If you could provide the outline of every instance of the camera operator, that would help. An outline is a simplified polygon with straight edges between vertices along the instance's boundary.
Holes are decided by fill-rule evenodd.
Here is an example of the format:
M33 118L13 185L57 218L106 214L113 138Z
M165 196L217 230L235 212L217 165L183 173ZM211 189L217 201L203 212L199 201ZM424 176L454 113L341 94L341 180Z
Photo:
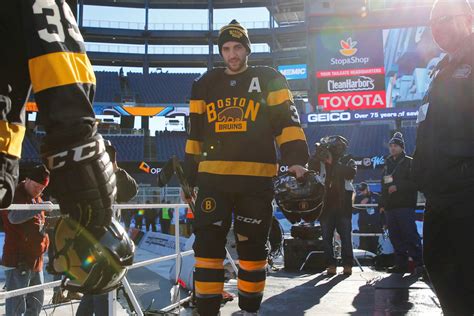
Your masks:
M324 244L324 249L328 265L327 274L332 275L336 274L337 261L334 255L333 242L334 232L336 229L341 239L342 255L342 261L344 269L344 274L348 275L352 274L353 255L351 234L352 228L351 218L352 216L352 200L354 189L352 183L357 170L355 163L345 152L348 146L348 142L343 136L329 136L321 139L321 143L316 145L316 150L309 162L309 169L318 173L325 186L325 193L322 214L320 218Z

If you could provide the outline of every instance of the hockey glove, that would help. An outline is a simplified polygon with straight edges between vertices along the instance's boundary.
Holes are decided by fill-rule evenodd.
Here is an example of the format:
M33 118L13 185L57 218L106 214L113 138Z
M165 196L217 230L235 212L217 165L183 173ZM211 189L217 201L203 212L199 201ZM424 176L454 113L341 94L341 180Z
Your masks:
M51 194L58 199L62 213L68 214L73 219L85 227L104 226L110 224L113 213L112 208L116 193L116 180L110 158L105 149L104 139L99 133L88 139L66 147L43 153L43 159L51 174Z

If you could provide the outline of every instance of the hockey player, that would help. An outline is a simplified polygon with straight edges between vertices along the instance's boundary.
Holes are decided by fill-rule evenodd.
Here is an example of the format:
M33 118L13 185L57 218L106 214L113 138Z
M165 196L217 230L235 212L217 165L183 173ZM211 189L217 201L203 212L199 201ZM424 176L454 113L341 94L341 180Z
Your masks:
M92 105L96 80L89 60L85 52L84 41L68 4L63 0L18 0L0 2L0 38L2 42L0 55L0 207L5 208L10 205L18 176L18 167L25 130L25 105L32 91L40 111L41 123L47 132L41 147L41 155L51 174L50 192L58 199L62 212L69 214L72 220L87 228L96 240L101 240L105 233L112 235L103 246L111 253L106 260L99 257L107 255L107 251L101 249L86 268L79 263L72 267L70 255L77 261L92 253L87 251L98 247L92 241L85 245L77 252L78 243L66 242L64 252L55 262L55 269L73 277L75 284L81 292L93 288L95 292L115 287L124 275L123 256L127 257L128 264L133 256L133 247L128 237L110 226L112 219L112 204L116 193L114 172L101 135L97 133ZM90 271L104 274L99 278L90 278ZM115 261L114 270L106 267ZM66 238L64 231L57 239ZM61 225L61 229L68 229L69 225Z
M199 187L196 203L194 230L196 238L193 248L196 258L194 279L198 313L202 316L218 315L224 280L224 266L226 237L233 217L239 258L238 289L239 293L239 306L245 312L256 313L260 306L265 285L267 257L266 243L272 218L272 177L277 175L275 141L279 147L282 160L297 177L302 177L307 170L303 166L307 163L308 151L305 136L301 128L298 114L285 78L271 67L248 67L247 62L251 49L247 30L234 20L220 30L218 42L219 50L227 68L216 68L206 73L194 82L190 104L190 134L186 144L185 171L190 185Z

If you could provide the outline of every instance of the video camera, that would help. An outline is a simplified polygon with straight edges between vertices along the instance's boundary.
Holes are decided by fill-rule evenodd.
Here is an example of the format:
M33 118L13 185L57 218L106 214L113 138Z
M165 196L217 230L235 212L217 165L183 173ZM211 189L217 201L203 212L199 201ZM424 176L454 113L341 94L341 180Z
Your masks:
M334 158L338 159L342 157L346 151L348 146L348 142L347 139L339 135L334 135L332 136L328 136L321 138L320 142L315 144L315 151L314 155L315 159L325 162L331 155Z

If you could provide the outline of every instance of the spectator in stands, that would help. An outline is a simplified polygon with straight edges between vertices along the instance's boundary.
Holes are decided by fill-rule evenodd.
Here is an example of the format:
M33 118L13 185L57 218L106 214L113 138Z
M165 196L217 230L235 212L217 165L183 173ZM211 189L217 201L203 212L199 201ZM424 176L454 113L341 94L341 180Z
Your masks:
M159 216L161 229L162 233L168 234L170 233L170 229L171 221L173 217L173 210L172 208L164 207L166 208L161 208L159 211ZM170 204L170 201L168 201L162 200L162 203Z
M108 140L106 143L106 150L110 157L113 166L117 181L117 186L116 202L123 203L128 201L136 195L138 191L138 187L135 179L128 174L125 170L118 167L116 159L116 150ZM97 295L85 294L82 299L77 310L76 316L108 315L108 293Z
M156 209L146 209L145 212L145 224L147 233L150 229L151 227L152 232L156 232L157 231L156 222L158 214ZM145 203L147 204L151 204L150 200Z
M472 265L474 258L474 244L472 235L474 183L474 65L474 35L472 31L473 15L471 6L467 0L445 1L435 1L431 14L430 21L433 39L446 54L432 72L433 79L420 109L414 165L417 184L428 200L424 220L424 258L427 270L445 315L474 315L474 273Z
M341 136L329 136L321 139L321 144L317 144L315 153L311 158L309 162L309 169L317 172L324 181L326 192L324 199L322 214L320 218L324 244L324 250L328 266L327 271L327 275L336 275L337 260L334 255L333 240L335 229L341 237L343 269L343 274L348 275L352 274L353 257L352 240L352 224L351 220L352 216L353 187L352 182L356 174L357 168L353 159L344 153L348 145L348 141Z
M385 213L390 239L395 251L395 265L387 269L389 273L399 273L403 274L408 272L408 257L412 258L416 267L421 268L423 264L421 242L417 229L415 218L415 210L417 202L417 189L412 174L412 158L406 155L404 150L405 146L403 136L400 132L396 132L393 136L389 143L390 154L385 160L386 162L383 171L382 182L382 197L379 204L381 212Z
M369 207L361 208L357 210L359 214L358 224L360 233L383 233L383 222L382 217L377 206L371 206ZM362 181L357 188L357 195L355 199L355 204L373 204L378 205L380 197L378 193L372 192L368 184ZM378 236L369 236L365 237L360 237L360 242L359 249L367 250L375 254L378 254Z
M8 268L5 272L5 286L7 291L42 284L44 280L43 273L43 256L49 245L49 238L46 232L45 221L45 210L3 210L1 214L5 230L5 241L3 252L2 264ZM41 196L43 191L49 183L49 173L45 166L37 165L26 179L18 184L15 191L13 204L38 204L45 203L49 204L52 202L43 202ZM6 299L5 307L6 315L39 315L43 306L44 294L43 289L23 296L18 296Z

